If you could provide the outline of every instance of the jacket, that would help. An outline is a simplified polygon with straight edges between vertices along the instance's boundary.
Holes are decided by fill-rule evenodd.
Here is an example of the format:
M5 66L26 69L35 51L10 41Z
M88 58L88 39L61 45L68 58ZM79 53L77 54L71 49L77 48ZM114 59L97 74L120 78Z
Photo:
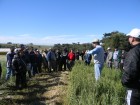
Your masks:
M94 48L94 49L87 52L87 54L92 54L94 57L94 63L97 63L104 64L104 50L102 46L98 45Z
M124 71L122 75L122 79L121 81L123 86L124 86L130 89L139 89L140 91L140 44L139 44L135 46L134 45L132 49L128 52L124 61Z

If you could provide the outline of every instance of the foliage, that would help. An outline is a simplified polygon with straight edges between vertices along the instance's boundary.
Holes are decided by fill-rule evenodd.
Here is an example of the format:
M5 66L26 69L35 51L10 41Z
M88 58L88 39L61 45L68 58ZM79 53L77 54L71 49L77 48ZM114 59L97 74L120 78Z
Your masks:
M70 75L70 81L67 93L67 98L66 105L122 105L124 104L125 90L122 86L120 81L121 73L120 71L110 70L106 68L103 69L102 76L99 81L96 82L94 78L93 65L87 66L86 66L81 63L76 63L76 65L73 69Z
M103 38L102 41L104 43L104 47L106 50L109 46L110 47L113 49L117 48L122 49L129 50L130 46L127 39L127 36L123 33L116 31L115 32L107 33L105 33Z
M84 51L88 49L88 50L92 49L92 47L91 43L87 43L81 44L78 42L79 43L67 44L55 44L53 48L56 49L58 49L62 51L62 50L67 49L69 52L72 48L75 52L78 50L81 52L82 51Z
M44 50L50 48L48 47L52 47L53 46L41 45L33 45L31 42L30 44L26 44L24 45L30 48L31 47L41 50ZM0 48L10 48L11 46L18 47L21 45L19 44L0 44ZM2 55L2 54L1 53L1 55Z

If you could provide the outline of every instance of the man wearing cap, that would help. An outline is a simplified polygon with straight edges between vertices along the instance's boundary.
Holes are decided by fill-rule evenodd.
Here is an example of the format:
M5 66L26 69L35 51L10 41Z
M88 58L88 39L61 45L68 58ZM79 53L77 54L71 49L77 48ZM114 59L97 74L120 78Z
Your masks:
M87 54L92 54L94 57L94 63L95 77L96 81L100 78L101 72L103 68L104 60L104 50L102 46L100 44L99 39L94 39L92 43L92 44L94 48L94 49L87 52Z
M107 66L107 67L112 69L112 64L113 52L112 52L110 47L108 47L107 50L108 51L107 54L108 52L106 60Z
M140 105L140 29L135 29L137 28L133 29L131 30L133 31L129 31L131 32L127 34L129 43L130 43L132 47L129 52L128 52L124 61L124 68L122 77L121 82L122 80L122 85L126 87L127 89L127 98L126 96L127 105Z

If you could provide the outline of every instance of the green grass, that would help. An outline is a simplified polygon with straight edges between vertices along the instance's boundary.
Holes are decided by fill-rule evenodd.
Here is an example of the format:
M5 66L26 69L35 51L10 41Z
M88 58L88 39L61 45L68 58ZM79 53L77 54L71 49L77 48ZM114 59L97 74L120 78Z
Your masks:
M4 80L2 79L5 79L6 71L6 56L4 55L0 55L0 60L2 67L2 77L0 82Z
M97 83L95 80L94 75L93 64L92 64L89 66L85 66L83 62L79 61L78 63L77 61L73 69L70 73L69 78L69 83L67 92L67 96L65 98L66 100L64 104L67 105L124 105L125 91L124 87L123 89L120 79L121 81L121 71L112 69L114 70L110 70L107 68L105 66L102 72L100 80ZM7 103L11 103L11 105L13 105L16 103L20 104L23 103L27 104L33 102L34 102L37 100L42 100L40 91L42 93L47 90L39 85L39 82L35 80L31 81L28 82L29 86L31 86L35 85L39 88L35 88L29 87L28 89L20 90L21 91L12 90L12 88L10 87L14 86L14 78L11 78L10 81L7 82L2 85L1 85L0 89L4 91L5 91L4 97L5 95L6 97L9 93L14 95L14 100L4 100L0 101L3 105L6 105ZM0 82L0 83L4 83L1 81L4 81L5 77L6 69L6 60L5 56L1 56L0 54L0 60L2 64L3 73L2 74L2 78ZM20 97L25 93L25 97ZM19 93L23 93L20 96L19 98ZM42 99L45 100L47 99Z
M121 71L117 70L119 71L114 70L110 70L105 67L104 68L102 72L102 75L99 81L96 82L94 78L93 64L89 66L86 66L81 63L77 62L70 75L70 80L67 93L67 99L65 104L68 105L122 105L124 104L125 90L122 86L121 83L120 78L121 80Z

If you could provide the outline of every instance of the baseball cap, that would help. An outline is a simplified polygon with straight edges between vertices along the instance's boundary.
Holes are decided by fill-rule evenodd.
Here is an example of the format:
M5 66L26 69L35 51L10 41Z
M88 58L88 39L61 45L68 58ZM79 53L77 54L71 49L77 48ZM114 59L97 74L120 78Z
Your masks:
M126 35L129 36L137 38L140 38L140 29L136 28L133 29Z
M99 39L94 39L92 43L96 43L99 42Z
M108 47L107 50L110 50L112 48Z

